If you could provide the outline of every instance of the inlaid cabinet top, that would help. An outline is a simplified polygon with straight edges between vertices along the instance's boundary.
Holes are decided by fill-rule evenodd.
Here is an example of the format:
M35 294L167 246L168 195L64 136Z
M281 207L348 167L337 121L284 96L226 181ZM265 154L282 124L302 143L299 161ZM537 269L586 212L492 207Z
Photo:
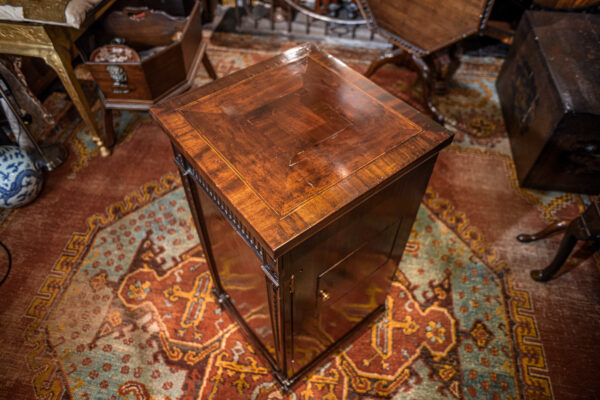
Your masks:
M391 182L416 164L432 155L451 140L451 136L441 127L331 56L309 43L163 103L152 109L152 113L188 161L267 248L271 254L280 253L319 223L342 213L356 202L377 191L378 186Z

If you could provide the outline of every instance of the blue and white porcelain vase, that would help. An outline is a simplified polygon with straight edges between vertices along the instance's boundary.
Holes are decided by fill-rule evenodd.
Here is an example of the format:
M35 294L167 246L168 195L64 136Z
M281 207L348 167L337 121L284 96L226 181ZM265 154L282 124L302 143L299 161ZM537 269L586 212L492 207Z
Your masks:
M0 208L15 208L23 206L34 200L38 195L41 190L43 182L43 176L41 171L36 163L27 152L17 146L0 146Z

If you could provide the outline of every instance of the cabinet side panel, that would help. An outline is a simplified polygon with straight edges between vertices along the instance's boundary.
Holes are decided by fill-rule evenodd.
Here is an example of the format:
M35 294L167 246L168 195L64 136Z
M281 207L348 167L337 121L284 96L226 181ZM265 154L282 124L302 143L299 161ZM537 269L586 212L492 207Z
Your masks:
M395 272L432 170L436 156L428 160L358 206L291 251L286 271L295 275L295 291L293 301L293 359L291 363L296 371L306 366L323 351L333 345L385 302Z
M419 208L422 199L425 193L429 179L433 171L438 155L436 154L406 178L411 189L403 191L402 206L402 212L405 217L401 219L400 224L391 255L391 258L396 266L400 263L401 259Z
M267 281L260 267L262 263L255 253L234 229L207 195L198 187L199 198L202 205L203 218L210 241L216 269L224 290L228 294L233 305L244 320L274 359L277 360L269 309Z
M536 164L529 174L524 186L541 189L581 193L586 193L592 195L600 193L600 139L597 128L600 124L600 109L598 114L570 113L565 115L546 144Z
M164 49L161 53L147 58L142 61L142 66L146 77L148 77L148 83L153 99L157 98L175 86L187 79L187 75L183 61L183 57L181 43L175 43Z
M536 30L532 23L530 14L525 13L515 34L514 42L504 63L497 79L496 84L518 177L521 184L528 180L529 173L536 165L538 158L550 136L554 130L563 113L560 98L548 69L547 61L539 46Z

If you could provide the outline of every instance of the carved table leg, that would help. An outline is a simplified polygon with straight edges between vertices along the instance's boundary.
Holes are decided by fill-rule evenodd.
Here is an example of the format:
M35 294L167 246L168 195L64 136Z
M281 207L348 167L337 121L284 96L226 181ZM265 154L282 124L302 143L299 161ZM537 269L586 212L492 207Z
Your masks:
M444 124L444 117L440 111L433 104L433 95L444 95L447 91L449 82L460 65L460 48L457 46L452 46L437 51L423 58L412 55L414 64L419 67L423 83L423 99L425 104L433 115L434 119L440 124Z
M70 97L90 131L94 142L99 146L101 155L106 156L110 155L110 151L105 144L101 136L94 116L83 91L77 80L71 65L71 59L69 51L65 47L55 45L54 50L46 53L43 57L46 63L55 70Z
M430 111L436 121L443 124L444 118L437 108L433 104L433 96L434 90L437 86L436 81L440 74L436 69L436 63L431 63L433 67L422 57L411 54L400 48L397 47L392 50L385 52L370 64L364 76L369 77L373 75L380 67L387 63L392 63L403 64L412 69L417 71L422 82L423 86L423 103ZM451 76L459 65L452 64L448 70L452 72L447 75Z
M526 243L543 239L555 233L561 232L567 229L570 221L561 220L560 221L556 221L537 232L532 234L521 234L517 236L517 240L523 243Z
M378 58L371 63L364 75L368 78L375 73L384 64L392 62L400 64L404 64L415 69L418 73L423 85L423 103L430 111L433 117L438 123L443 124L445 118L433 104L433 94L443 94L446 92L448 83L460 65L460 48L457 46L452 46L437 51L424 57L411 54L398 47L384 53Z
M418 67L423 86L423 101L432 114L434 119L439 123L443 124L444 120L443 116L435 106L433 103L433 94L436 82L436 74L422 57L411 55L413 63Z
M548 236L552 233L566 229L558 250L552 262L547 267L542 270L535 270L531 272L531 276L534 280L544 282L552 279L562 266L579 240L600 240L600 200L595 199L584 211L581 215L573 220L565 227L566 222L560 221L550 225L538 233L531 235L519 235L517 239L520 241L525 242L542 239Z
M370 64L364 76L369 77L375 73L380 67L387 63L393 62L396 63L405 63L406 61L407 53L403 50L399 48L396 48L390 51L386 51Z
M460 59L459 57L462 52L460 46L454 45L437 51L429 55L426 59L427 63L432 66L433 74L433 83L434 93L437 95L444 95L447 93L448 85L450 81L460 65Z
M537 281L544 282L553 278L555 274L559 271L573 249L578 240L575 234L576 227L575 226L577 220L573 220L569 225L561 241L558 251L550 265L542 270L533 270L530 274L532 278Z

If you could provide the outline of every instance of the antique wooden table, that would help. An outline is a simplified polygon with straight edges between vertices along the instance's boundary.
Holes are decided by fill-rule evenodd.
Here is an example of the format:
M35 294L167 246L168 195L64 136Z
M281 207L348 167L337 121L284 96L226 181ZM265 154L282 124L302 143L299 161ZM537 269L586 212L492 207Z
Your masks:
M439 150L453 139L443 128L313 45L304 45L160 104L152 109L152 114L172 140L176 159L214 283L214 293L260 351L284 387L291 386L335 348L383 311L387 294Z

